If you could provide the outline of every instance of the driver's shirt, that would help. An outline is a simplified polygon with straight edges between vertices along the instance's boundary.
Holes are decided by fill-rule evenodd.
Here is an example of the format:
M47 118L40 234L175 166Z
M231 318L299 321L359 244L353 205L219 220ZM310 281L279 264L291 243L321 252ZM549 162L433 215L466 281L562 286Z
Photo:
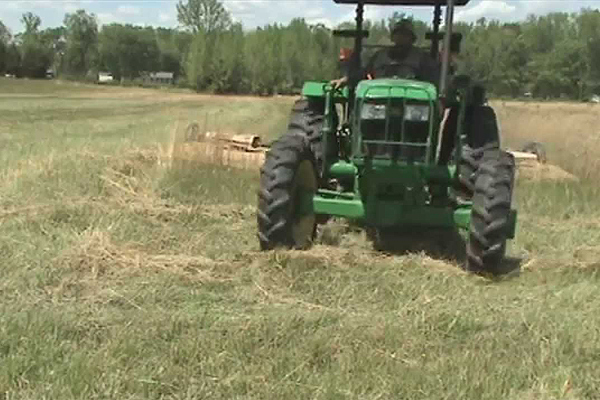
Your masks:
M435 83L438 78L434 62L428 63L428 55L423 52L417 47L412 47L404 54L399 54L398 50L391 48L382 49L376 52L370 59L365 72L373 78L386 78L395 77L407 79L414 79L423 80Z

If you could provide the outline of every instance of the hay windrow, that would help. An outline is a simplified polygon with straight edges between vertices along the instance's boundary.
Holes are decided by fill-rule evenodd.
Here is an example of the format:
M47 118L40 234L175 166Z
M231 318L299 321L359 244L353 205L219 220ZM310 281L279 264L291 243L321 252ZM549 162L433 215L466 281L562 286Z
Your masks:
M58 263L81 272L86 272L96 279L105 274L131 273L133 271L145 270L181 272L192 273L197 280L218 280L219 278L211 272L221 267L226 267L228 263L218 262L202 255L154 254L138 249L131 245L114 243L109 232L92 229L78 235L72 246L59 256Z
M523 162L518 164L516 175L517 179L536 182L543 181L566 182L579 182L579 178L574 175L555 165L530 162Z

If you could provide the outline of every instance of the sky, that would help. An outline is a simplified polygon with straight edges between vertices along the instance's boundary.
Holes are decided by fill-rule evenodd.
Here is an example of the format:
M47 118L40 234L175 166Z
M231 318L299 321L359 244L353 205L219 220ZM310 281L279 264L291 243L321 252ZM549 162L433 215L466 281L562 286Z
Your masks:
M21 15L26 12L32 12L42 18L42 28L61 26L65 14L81 9L96 15L101 25L112 22L169 27L177 27L176 8L177 0L0 0L0 20L15 34L22 30ZM272 23L287 23L293 18L302 17L311 23L322 23L328 26L334 26L341 22L354 20L354 6L337 4L330 0L221 0L230 12L234 20L242 22L246 30ZM482 17L504 21L514 21L523 20L529 14L541 15L555 11L575 12L583 8L600 9L600 0L471 0L470 4L460 8L455 17L459 21L474 21ZM398 7L368 6L364 16L369 19L379 19L387 17L395 11L404 11L418 19L430 22L432 13L431 7Z

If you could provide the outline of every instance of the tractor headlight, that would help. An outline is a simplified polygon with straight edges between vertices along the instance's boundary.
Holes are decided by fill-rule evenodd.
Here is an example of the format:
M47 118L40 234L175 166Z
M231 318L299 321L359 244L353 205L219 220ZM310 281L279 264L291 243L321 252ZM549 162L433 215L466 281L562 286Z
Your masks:
M374 104L366 103L362 105L361 115L361 119L368 120L382 120L386 118L386 105L382 104Z
M406 121L421 122L427 122L429 119L430 108L429 105L406 105L404 118Z

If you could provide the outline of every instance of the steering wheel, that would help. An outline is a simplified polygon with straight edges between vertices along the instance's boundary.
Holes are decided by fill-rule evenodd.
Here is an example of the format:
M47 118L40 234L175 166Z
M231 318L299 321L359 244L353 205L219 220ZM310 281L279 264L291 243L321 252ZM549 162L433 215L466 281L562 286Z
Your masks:
M337 88L332 85L331 82L327 82L323 84L323 91L326 93L332 91L336 94L343 95L343 87L337 87Z

